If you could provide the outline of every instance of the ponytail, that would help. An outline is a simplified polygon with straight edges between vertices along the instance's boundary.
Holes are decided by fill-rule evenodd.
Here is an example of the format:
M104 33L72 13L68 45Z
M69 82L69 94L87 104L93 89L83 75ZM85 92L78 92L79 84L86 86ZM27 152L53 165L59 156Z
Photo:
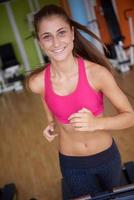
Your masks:
M103 42L92 32L85 26L75 21L71 20L71 24L74 28L74 46L73 53L74 55L78 55L86 59L101 65L104 66L109 69L111 68L111 64L110 63L106 57L106 56L101 53L97 48L95 45L94 45L83 36L82 35L79 30L80 30L86 33L90 36L95 39L102 44L103 48L105 48L107 50Z

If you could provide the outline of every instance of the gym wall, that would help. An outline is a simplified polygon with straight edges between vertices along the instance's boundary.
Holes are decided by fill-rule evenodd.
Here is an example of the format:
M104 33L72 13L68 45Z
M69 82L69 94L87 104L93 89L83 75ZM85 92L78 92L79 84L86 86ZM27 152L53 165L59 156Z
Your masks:
M12 9L16 22L18 28L20 33L21 38L23 42L26 53L27 54L31 69L32 68L34 68L40 65L39 59L37 55L34 43L32 37L28 39L25 39L32 33L30 33L26 16L27 16L27 14L31 12L30 9L28 2L28 0L10 0ZM15 51L16 56L19 62L22 63L22 60L18 47L14 34L12 30L4 4L0 4L0 45L2 45L6 43L12 43L13 47ZM57 0L38 0L41 8L44 5L51 3L57 4L60 2Z

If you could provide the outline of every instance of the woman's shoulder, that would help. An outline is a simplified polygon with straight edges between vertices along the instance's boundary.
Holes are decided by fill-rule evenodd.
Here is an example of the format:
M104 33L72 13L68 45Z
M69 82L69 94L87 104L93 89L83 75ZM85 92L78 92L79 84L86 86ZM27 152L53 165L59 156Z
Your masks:
M85 63L86 71L93 76L98 77L98 78L106 75L111 74L110 70L103 66L99 64L86 60L85 59Z
M35 73L32 74L29 79L28 84L29 87L32 92L38 94L43 94L44 90L44 77L46 70L47 69L42 69L42 71Z
M97 90L99 90L101 86L99 85L104 81L105 83L105 79L107 79L111 77L112 77L112 73L105 67L96 63L86 60L85 61L85 66L87 77L89 81L94 87Z

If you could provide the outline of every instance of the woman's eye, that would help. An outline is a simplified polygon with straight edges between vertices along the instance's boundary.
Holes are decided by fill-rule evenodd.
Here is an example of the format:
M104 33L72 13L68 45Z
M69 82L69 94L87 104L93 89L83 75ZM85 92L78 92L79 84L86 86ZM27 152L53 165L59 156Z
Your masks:
M59 34L60 36L64 36L66 33L66 31L60 31Z
M50 40L51 38L51 36L49 35L47 35L42 38L45 40Z

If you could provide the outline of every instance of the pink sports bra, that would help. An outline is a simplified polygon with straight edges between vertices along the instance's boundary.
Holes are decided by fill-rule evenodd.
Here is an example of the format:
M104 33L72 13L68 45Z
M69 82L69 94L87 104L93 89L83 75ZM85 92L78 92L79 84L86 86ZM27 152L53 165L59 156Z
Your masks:
M87 78L85 69L84 60L80 57L77 58L78 62L78 70L79 76L77 85L74 91L69 94L64 96L56 94L53 90L51 81L50 64L48 64L47 69L46 67L44 75L45 87L45 94L44 98L46 103L47 103L48 107L52 113L54 117L62 123L65 124L69 123L68 119L70 115L77 112L83 108L87 108L88 109L92 112L94 116L96 116L102 113L104 109L103 106L103 93L99 91L98 92L93 89L89 82Z

